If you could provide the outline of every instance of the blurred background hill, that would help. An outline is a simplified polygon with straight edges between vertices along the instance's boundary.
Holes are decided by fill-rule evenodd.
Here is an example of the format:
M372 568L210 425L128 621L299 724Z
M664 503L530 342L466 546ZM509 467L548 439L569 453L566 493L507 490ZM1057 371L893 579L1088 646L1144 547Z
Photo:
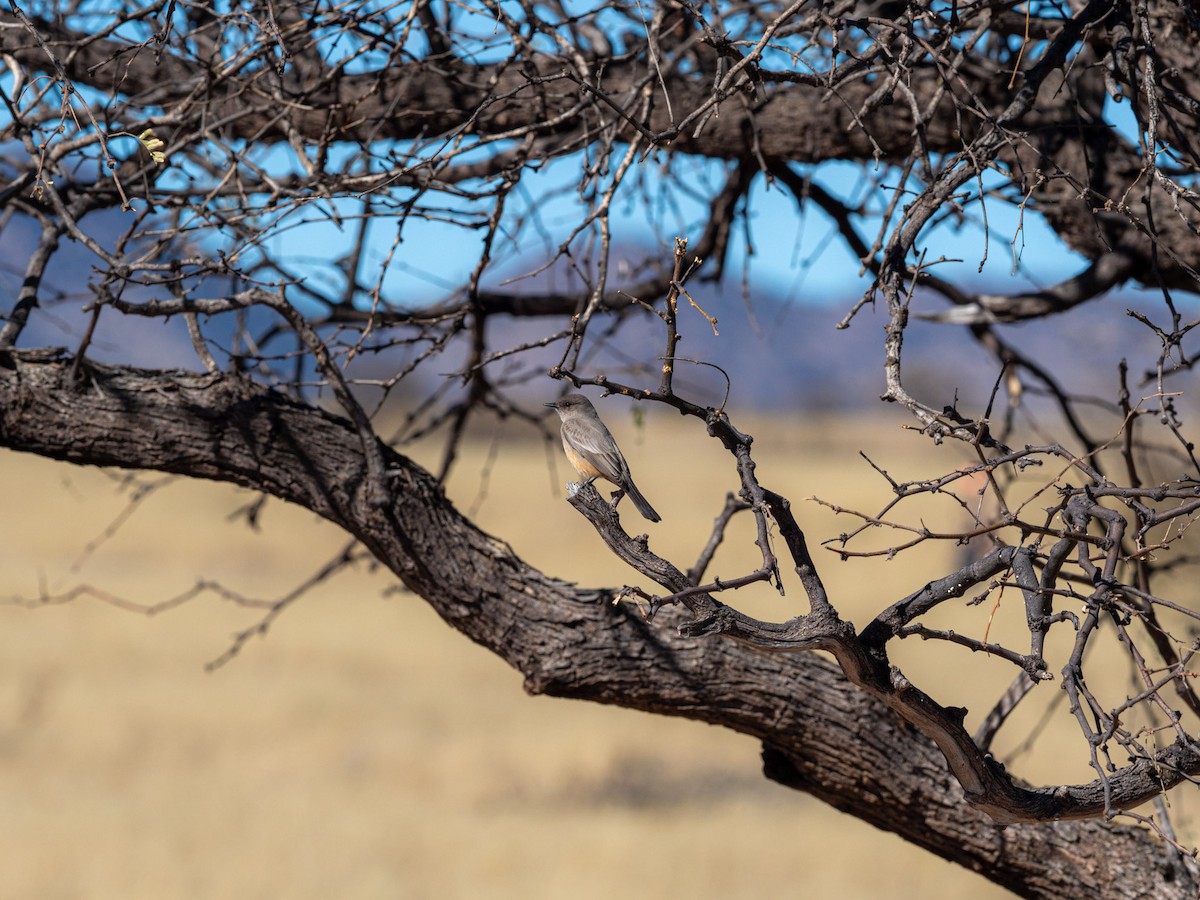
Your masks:
M816 294L767 278L747 289L730 277L720 284L693 281L689 286L698 304L717 321L717 333L685 300L681 304L679 357L718 365L732 376L732 409L856 413L876 410L883 387L882 364L885 314L867 304L844 330L836 327L859 298L848 285L837 292ZM1141 311L1163 326L1160 299L1127 289L1051 318L1023 324L997 326L998 335L1034 362L1054 371L1065 389L1112 400L1117 389L1117 363L1127 356L1135 384L1153 392L1148 382L1160 342L1149 328L1126 315L1127 308ZM905 335L905 382L929 404L983 408L999 372L964 327L915 320ZM182 318L161 320L102 315L88 354L99 361L119 359L146 367L198 367ZM45 292L52 315L34 319L26 343L76 348L90 318L81 309L92 295L71 294L64 286L85 283L90 264L85 250L69 245ZM616 372L633 369L655 377L653 360L662 352L662 328L658 319L639 314L628 317L618 331L619 339L588 358L589 370ZM560 265L510 284L509 279L539 268L534 260L514 260L502 268L489 287L521 294L563 289L572 283ZM726 381L714 368L683 362L676 382L695 402L721 404ZM398 393L417 396L441 385L466 357L465 347L453 347L416 371ZM515 346L542 338L553 328L546 320L494 316L488 323L496 347ZM359 355L351 371L360 378L389 378L412 358L401 348ZM496 373L543 374L561 356L561 344L528 351L492 367ZM37 231L15 225L0 231L0 257L18 261L29 256ZM218 357L236 348L233 315L211 321L204 331L216 338ZM535 403L557 386L537 377L532 384L512 392ZM945 303L917 296L913 316L944 311ZM0 265L0 285L18 288L22 267ZM630 246L624 252L630 259L643 258L647 248ZM1012 282L998 282L984 289L1013 291ZM270 314L253 309L249 321L262 323ZM1023 399L1036 407L1040 402L1035 389ZM209 294L228 287L212 281ZM1087 335L1086 352L1078 338Z

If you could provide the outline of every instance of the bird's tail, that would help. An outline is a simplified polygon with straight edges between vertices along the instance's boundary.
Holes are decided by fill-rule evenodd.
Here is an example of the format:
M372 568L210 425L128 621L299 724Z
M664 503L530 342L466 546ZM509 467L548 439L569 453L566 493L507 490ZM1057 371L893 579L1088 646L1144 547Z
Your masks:
M628 495L641 515L652 522L657 522L661 521L661 517L654 509L633 483L631 479L627 479L625 488Z

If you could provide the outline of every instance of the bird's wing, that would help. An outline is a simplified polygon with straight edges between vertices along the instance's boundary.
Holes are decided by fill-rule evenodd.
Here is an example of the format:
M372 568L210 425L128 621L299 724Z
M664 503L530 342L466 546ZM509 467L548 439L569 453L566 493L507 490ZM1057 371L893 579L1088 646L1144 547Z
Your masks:
M598 422L581 427L575 422L563 422L563 430L577 452L600 471L603 476L616 485L621 486L628 480L628 466L611 435L603 424Z

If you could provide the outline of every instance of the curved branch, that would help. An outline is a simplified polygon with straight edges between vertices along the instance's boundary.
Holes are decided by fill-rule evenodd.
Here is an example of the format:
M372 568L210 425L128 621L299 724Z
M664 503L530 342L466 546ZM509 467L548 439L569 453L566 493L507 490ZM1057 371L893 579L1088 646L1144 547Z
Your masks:
M1056 897L1111 885L1132 885L1161 897L1193 897L1200 881L1173 862L1147 869L1145 860L1161 857L1149 833L1092 822L1002 826L966 804L955 781L921 776L945 765L933 743L896 722L883 704L852 690L828 662L807 654L765 654L729 641L700 641L648 624L605 592L569 586L526 565L503 543L481 532L452 507L431 475L382 445L393 489L386 508L371 506L366 454L351 423L240 378L90 366L82 382L73 382L71 359L37 360L29 354L0 355L0 446L82 464L149 468L236 483L303 505L351 533L453 626L524 673L529 691L581 698L718 724L757 737L768 744L767 771L774 779L802 788L953 860L982 871L1025 896Z
M941 281L927 282L943 293L956 305L944 312L915 315L920 319L950 324L975 325L1011 323L1044 317L1063 312L1092 299L1136 276L1138 272L1138 261L1128 249L1121 247L1098 258L1081 273L1058 284L1040 291L1010 295L983 294L971 296Z
M682 603L695 618L679 626L686 636L723 636L761 650L796 653L815 649L831 652L851 682L871 694L936 743L971 803L1001 822L1090 818L1139 805L1200 771L1200 749L1182 738L1153 757L1138 758L1112 776L1080 785L1031 790L1018 783L991 756L979 748L964 727L965 709L944 707L910 681L888 660L886 645L891 636L903 636L908 623L949 599L960 597L973 586L1011 567L1017 572L1035 630L1044 629L1033 569L1013 557L1023 551L1006 546L938 580L886 609L857 637L851 624L841 620L817 573L803 536L782 497L744 480L745 494L760 493L777 520L811 604L811 612L782 623L761 621L720 603L711 594L763 578L760 572L724 584L694 585L683 572L650 550L647 537L633 539L622 529L616 512L590 484L569 493L570 503L588 519L611 550L629 565L674 593L664 598L650 597L652 616L663 603ZM738 457L740 472L754 471L749 456L750 438L734 428L728 417L709 411L709 431ZM1036 634L1031 655L1015 657L1029 676L1040 681L1047 677ZM642 393L698 416L701 412L673 393ZM1113 519L1112 529L1124 528L1124 521L1095 504L1095 515ZM1116 549L1112 550L1104 575L1111 579ZM606 380L608 390L633 390ZM1111 536L1109 542L1115 548L1120 538Z

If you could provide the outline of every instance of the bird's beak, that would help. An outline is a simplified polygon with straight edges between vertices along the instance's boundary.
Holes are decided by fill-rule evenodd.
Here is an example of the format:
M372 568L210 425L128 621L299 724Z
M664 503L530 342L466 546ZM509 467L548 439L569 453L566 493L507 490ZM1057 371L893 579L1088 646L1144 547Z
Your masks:
M557 408L557 402L546 402L548 403L544 403L544 406L552 408Z

